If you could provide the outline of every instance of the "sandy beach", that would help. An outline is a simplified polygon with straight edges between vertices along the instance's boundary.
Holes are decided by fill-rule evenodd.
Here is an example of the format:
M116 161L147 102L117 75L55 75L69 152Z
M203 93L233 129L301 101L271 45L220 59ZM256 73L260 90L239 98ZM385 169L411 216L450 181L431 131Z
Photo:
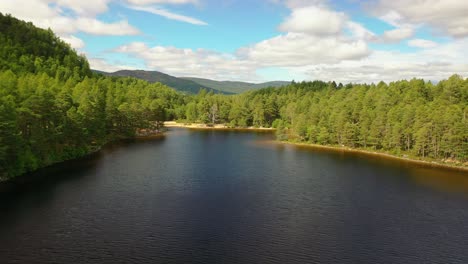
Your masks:
M252 130L275 130L274 128L256 127L246 127L240 128L242 127L236 128L230 127L224 124L220 124L208 125L200 123L178 123L174 121L166 121L165 123L164 121L164 126L169 128L172 127L178 127L196 129L218 129L223 130L228 129L247 130L245 129Z

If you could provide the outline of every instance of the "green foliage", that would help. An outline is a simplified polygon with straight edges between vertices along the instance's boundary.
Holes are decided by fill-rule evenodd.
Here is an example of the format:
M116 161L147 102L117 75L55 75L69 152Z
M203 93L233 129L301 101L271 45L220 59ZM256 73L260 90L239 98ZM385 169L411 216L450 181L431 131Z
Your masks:
M312 143L337 145L362 148L369 148L398 154L407 153L416 156L438 159L452 159L464 162L468 159L468 124L466 119L468 99L466 95L468 90L467 81L459 76L455 75L435 86L422 80L400 81L387 84L382 82L377 85L346 85L346 88L338 89L332 84L326 89L319 89L313 88L313 83L305 83L292 85L283 89L271 90L271 94L278 97L280 104L280 118L291 123L289 138L298 141L307 141Z
M109 77L93 78L86 78L70 87L63 81L41 74L25 73L17 76L8 72L0 72L0 83L5 84L13 84L14 88L2 86L0 94L0 153L1 177L7 178L60 161L81 156L109 141L118 138L134 136L138 129L159 129L164 120L179 118L174 113L174 106L179 106L185 101L184 96L171 89L160 84L150 84L144 81L128 78L113 79Z
M334 145L377 150L393 153L437 159L449 159L465 162L468 158L468 124L467 120L468 102L468 81L455 74L447 80L442 81L436 85L416 79L408 81L399 81L388 84L381 82L377 85L361 85L357 84L339 85L317 81L296 83L280 88L268 88L232 96L225 96L203 93L193 97L186 109L186 116L189 121L211 123L209 117L209 109L216 104L216 109L220 109L215 122L234 126L277 127L277 138L281 140L289 140L327 145Z
M72 78L79 80L86 76L91 76L91 73L88 62L85 57L79 55L67 44L58 38L50 29L46 30L37 28L31 23L27 23L11 16L0 13L0 71L10 70L17 74L28 72L33 73L45 73L52 77L56 77L62 80L66 80Z
M85 58L77 55L73 50L50 31L36 28L31 24L0 14L0 110L0 180L10 178L56 162L79 157L97 149L102 145L111 140L135 135L137 131L143 129L156 130L160 129L162 122L168 119L177 119L185 109L181 109L186 100L185 96L159 83L150 84L145 81L129 78L120 78L92 76Z
M98 148L110 140L134 136L140 130L159 130L165 120L181 120L211 124L220 123L235 127L276 127L278 139L379 150L399 154L405 153L425 158L450 159L464 162L468 161L468 80L456 75L435 85L417 79L372 85L326 83L321 81L294 83L280 88L267 88L229 96L201 89L197 95L189 96L175 91L160 83L152 83L134 78L108 77L91 73L86 59L78 55L50 31L36 28L31 24L0 14L0 180L13 177L53 163L82 156Z

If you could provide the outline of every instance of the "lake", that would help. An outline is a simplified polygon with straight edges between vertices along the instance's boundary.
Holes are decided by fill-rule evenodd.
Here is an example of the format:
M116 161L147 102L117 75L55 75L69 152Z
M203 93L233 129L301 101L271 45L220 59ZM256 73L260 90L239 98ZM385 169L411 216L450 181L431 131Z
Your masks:
M5 185L0 192L0 263L464 263L468 263L468 173L454 170L435 168L379 157L272 143L273 134L266 132L220 131L203 131L174 128L164 137L158 139L129 141L110 145L94 155L43 169L15 183Z

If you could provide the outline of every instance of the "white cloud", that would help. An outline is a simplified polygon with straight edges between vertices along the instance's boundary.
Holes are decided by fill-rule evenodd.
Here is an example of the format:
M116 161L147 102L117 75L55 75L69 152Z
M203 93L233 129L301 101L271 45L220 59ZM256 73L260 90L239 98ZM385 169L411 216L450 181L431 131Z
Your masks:
M313 35L318 35L323 36L340 34L347 19L344 13L332 11L322 7L311 6L302 7L293 9L291 15L280 25L279 29L284 32L305 33Z
M59 12L58 8L53 8L49 7L48 3L41 0L16 0L18 1L12 0L2 0L0 3L0 9L2 13L8 13L12 15L21 19L29 20L38 19L38 18L43 19L50 17L58 16ZM29 8L24 8L27 6Z
M395 27L399 27L402 23L403 18L402 17L399 13L393 10L390 10L388 11L379 17L381 20Z
M188 23L198 25L207 25L207 23L203 21L190 17L182 15L176 14L167 10L160 8L151 7L133 6L128 6L128 8L139 11L142 11L162 16L169 19Z
M376 37L375 33L372 32L366 28L361 24L351 21L346 22L346 27L349 31L352 37L357 39L369 41L370 40L374 40Z
M184 49L158 46L150 47L143 43L133 43L119 47L116 52L128 54L144 61L147 69L158 70L178 76L192 76L210 78L221 80L246 80L255 81L260 79L254 72L264 68L280 68L306 79L336 80L342 82L368 82L391 81L416 77L431 80L438 80L446 78L455 73L468 76L468 56L465 51L468 46L468 39L461 39L445 44L438 44L429 40L415 39L408 40L408 45L422 49L412 53L405 53L397 51L371 51L366 42L398 42L412 37L420 24L409 20L394 9L379 16L395 28L378 36L361 24L354 22L345 13L332 11L325 1L312 1L291 0L282 2L291 9L291 13L278 28L285 33L279 35L237 50L234 54L219 53L202 49Z
M55 1L49 0L2 0L0 3L0 11L11 14L14 16L24 20L33 22L37 26L43 28L51 28L56 33L61 36L68 36L79 31L96 35L134 35L139 34L139 30L132 26L125 20L109 23L103 22L93 17L98 13L106 11L109 0L59 0ZM69 9L74 11L76 15L70 16L64 9ZM83 12L87 14L86 16L81 15Z
M241 58L255 62L260 65L271 66L297 66L322 63L335 63L344 60L348 60L359 59L367 56L370 52L365 42L361 40L349 40L338 37L334 37L328 38L312 36L301 33L287 33L286 35L282 35L269 39L265 40L250 47L239 49L238 54Z
M372 6L372 11L389 23L405 23L418 25L423 24L427 25L435 29L437 32L447 34L451 36L459 38L468 36L468 1L462 0L426 0L418 1L396 0L381 0Z
M56 4L63 7L73 10L77 15L84 16L93 17L98 14L106 12L108 9L108 4L113 0L55 0ZM50 0L44 0L47 2L55 2Z
M326 6L328 0L285 0L283 1L288 8L292 9L305 7L312 6ZM282 0L279 0L275 2L279 2Z
M437 46L439 44L433 41L422 39L413 39L408 41L408 45L412 47L423 48L433 48Z
M257 65L272 66L300 66L323 63L328 64L336 63L342 60L354 60L364 58L370 54L366 41L373 38L375 35L360 24L350 20L344 13L331 10L326 5L326 1L315 1L289 0L285 4L291 8L291 14L279 27L280 30L286 33L257 43L249 47L245 47L238 50L237 55L244 60L254 61Z
M160 4L198 4L199 1L197 0L127 0L130 4L139 5Z
M69 43L71 47L77 50L80 49L84 48L85 44L82 40L72 35L68 36L62 36L61 39L67 43Z
M178 76L194 76L217 79L246 80L259 80L255 70L267 67L305 67L310 65L327 64L333 64L349 60L359 60L366 57L370 54L366 41L374 38L375 34L368 30L361 24L351 21L344 13L332 11L325 5L325 1L316 1L317 6L307 6L311 1L287 1L286 5L292 9L291 14L279 27L284 33L275 37L238 49L235 54L226 54L200 49L196 50L162 46L150 47L143 43L137 42L118 47L115 52L124 53L143 60L147 68L161 71Z
M386 43L397 43L405 39L412 37L414 34L414 29L410 28L396 28L398 29L389 30L384 32L382 36L380 36L379 41Z
M468 55L465 51L468 44L468 40L465 39L431 48L427 48L413 53L404 53L397 51L375 51L368 57L362 60L348 61L344 61L334 64L322 64L288 68L290 72L295 73L300 76L307 76L308 79L334 80L342 82L355 82L360 83L367 82L392 81L404 79L419 78L423 78L427 80L440 80L445 79L455 73L457 73L463 76L468 76Z
M88 60L90 64L92 69L108 72L114 72L120 70L136 70L136 68L135 67L130 65L126 65L116 62L109 63L109 62L102 58L88 58Z
M118 47L115 52L128 54L144 61L147 69L162 71L177 76L189 76L209 78L220 80L255 80L259 78L255 73L256 66L253 62L240 60L229 54L220 53L201 49L194 50L190 49L184 49L172 47L165 47L161 46L149 47L145 44L140 42L136 42Z
M79 18L74 21L74 24L77 31L80 31L95 35L135 35L140 34L139 30L133 27L125 20L121 20L117 22L111 23L105 23L95 19L85 18Z
M430 48L426 48L413 53L405 53L397 51L375 51L368 56L358 60L339 60L310 63L306 59L302 60L296 57L288 61L286 53L282 62L279 58L264 58L259 56L241 57L199 49L197 50L158 46L150 47L143 43L133 43L119 47L115 52L129 54L144 61L148 70L159 70L177 76L191 76L209 78L220 80L236 80L259 81L260 77L255 74L256 70L273 66L284 69L291 73L294 79L296 75L309 80L319 79L327 81L334 80L345 83L350 82L378 82L382 80L389 82L402 79L421 78L428 80L439 80L444 79L455 73L468 77L468 54L464 51L468 45L468 38ZM294 60L300 60L300 63L293 63ZM91 59L91 65L96 68L93 61ZM126 67L118 67L122 69Z

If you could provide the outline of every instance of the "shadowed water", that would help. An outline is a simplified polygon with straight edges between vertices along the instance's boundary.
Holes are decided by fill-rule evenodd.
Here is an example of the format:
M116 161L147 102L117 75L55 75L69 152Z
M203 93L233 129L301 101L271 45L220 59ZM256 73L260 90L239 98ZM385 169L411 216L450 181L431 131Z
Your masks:
M444 169L430 168L394 160L266 143L273 135L269 133L174 129L164 138L115 144L90 157L47 168L27 177L27 182L6 185L0 192L0 263L468 263L468 198L467 173Z

